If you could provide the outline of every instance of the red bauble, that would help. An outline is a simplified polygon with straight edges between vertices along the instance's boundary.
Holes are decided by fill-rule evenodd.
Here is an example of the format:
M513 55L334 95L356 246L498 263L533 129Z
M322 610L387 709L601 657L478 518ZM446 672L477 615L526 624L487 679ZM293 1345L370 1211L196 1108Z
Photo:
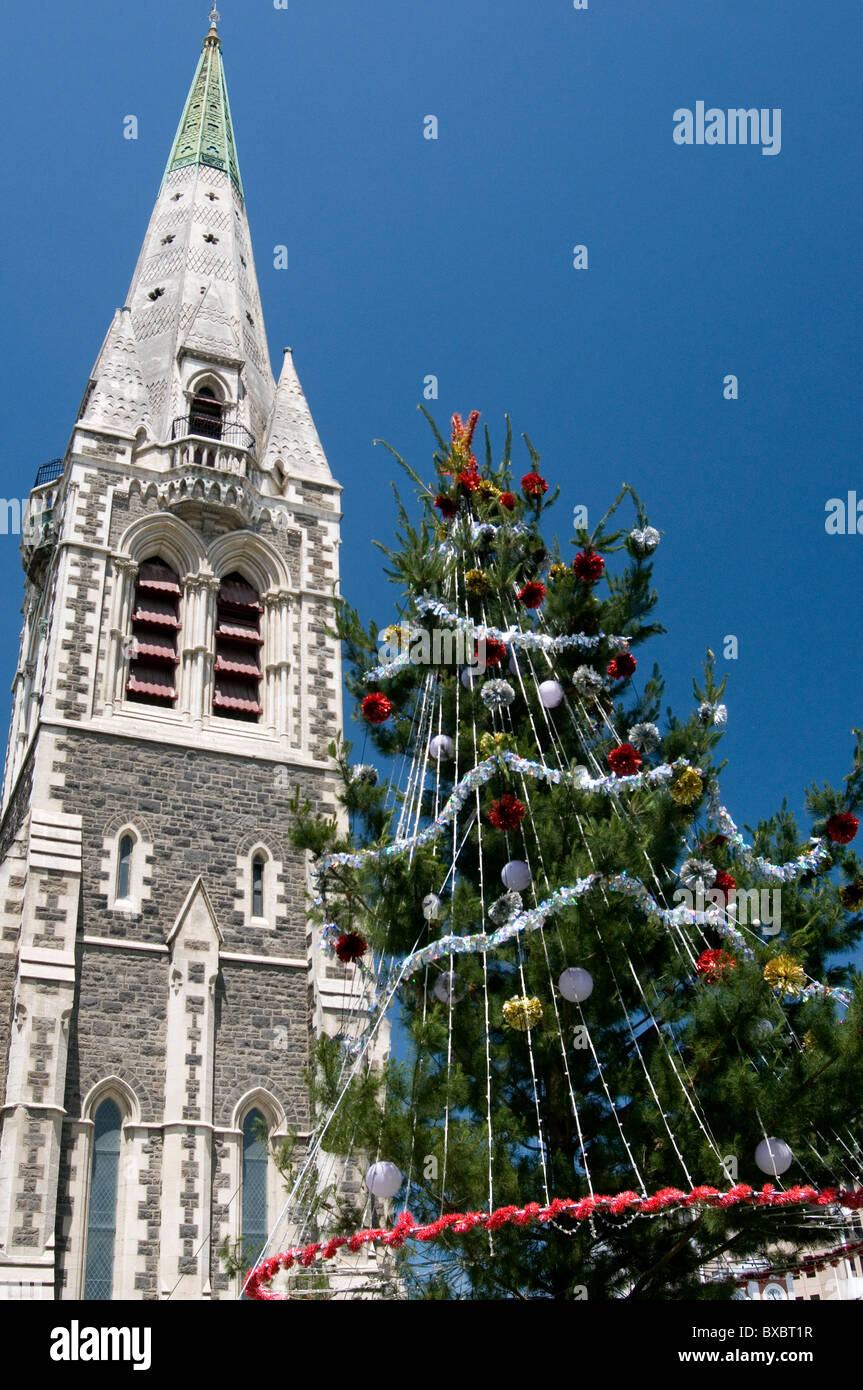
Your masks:
M498 500L501 506L508 510L515 510L516 500L514 495L510 492L502 492L499 497Z
M543 496L548 490L548 482L536 472L532 471L523 476L521 480L521 487L526 496L533 498L538 498Z
M359 933L349 932L340 936L335 943L335 952L339 960L345 964L353 963L364 955L368 948L368 943Z
M725 895L726 903L728 899L728 895L736 889L736 880L729 872L722 870L718 870L712 887L722 890Z
M530 609L536 609L541 605L547 593L546 587L541 581L529 581L522 589L519 594L519 598L524 605Z
M623 743L611 751L608 756L608 762L616 776L621 777L633 775L637 773L642 763L642 759L637 750L630 743Z
M828 838L833 842L839 844L847 844L856 836L859 826L859 819L847 811L831 816L828 820L825 827Z
M457 509L457 505L451 498L440 494L435 497L434 506L439 509L443 518L450 519L455 516Z
M506 656L506 647L503 643L489 638L485 640L485 663L487 667L500 665ZM478 644L475 651L476 661L479 661L481 656L481 649Z
M726 971L736 968L736 960L722 949L709 949L702 952L696 963L696 971L710 983L719 981Z
M594 552L579 552L573 563L573 569L577 577L584 582L591 585L597 583L604 571L605 562L602 556Z
M373 692L363 698L361 706L363 716L370 724L379 725L386 721L392 713L392 704L388 697L380 692Z
M629 678L635 671L637 664L636 659L629 653L623 652L608 663L607 672L610 677L615 680L624 680Z
M503 831L515 830L523 819L525 814L525 805L514 796L508 793L493 802L488 814L489 821L496 828Z

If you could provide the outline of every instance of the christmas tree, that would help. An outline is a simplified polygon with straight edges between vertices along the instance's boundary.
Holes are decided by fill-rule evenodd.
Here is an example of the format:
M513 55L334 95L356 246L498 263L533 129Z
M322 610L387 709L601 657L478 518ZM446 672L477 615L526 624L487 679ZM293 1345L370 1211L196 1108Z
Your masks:
M415 521L400 500L397 544L386 549L389 576L399 588L400 624L380 635L343 602L338 617L365 747L356 762L347 743L331 749L343 773L343 817L327 821L296 801L293 842L312 853L322 945L358 985L341 1037L320 1043L314 1087L322 1123L305 1174L319 1183L321 1158L368 1164L366 1208L314 1229L304 1264L372 1239L350 1225L378 1220L377 1239L399 1252L401 1286L421 1297L722 1298L734 1293L734 1267L751 1255L794 1263L809 1249L827 1249L860 1200L863 1014L847 959L863 932L863 872L851 846L863 787L861 733L844 789L812 788L806 797L813 824L802 834L787 808L745 838L721 803L719 751L727 714L710 652L687 718L660 715L664 684L656 666L645 676L647 642L659 631L651 572L661 535L628 485L596 527L578 527L567 551L541 533L554 498L529 439L523 473L513 465L510 425L498 465L486 430L483 465L476 459L475 412L438 440L431 485L400 460L418 489L423 514ZM249 1285L259 1293L297 1254L261 1265ZM394 1022L394 1047L383 1065L377 1043L383 1021Z

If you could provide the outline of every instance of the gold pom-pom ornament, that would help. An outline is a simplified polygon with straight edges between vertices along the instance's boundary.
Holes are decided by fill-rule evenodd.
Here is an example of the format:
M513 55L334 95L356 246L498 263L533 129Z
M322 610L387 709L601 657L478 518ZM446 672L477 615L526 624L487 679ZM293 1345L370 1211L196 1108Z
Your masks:
M857 878L851 883L839 889L839 896L843 907L849 911L856 911L863 906L863 878Z
M489 479L483 479L478 485L474 491L474 498L484 503L495 502L500 495L500 491Z
M769 960L763 971L763 978L778 993L793 997L800 995L808 982L806 973L796 960L787 955L779 955Z
M514 996L503 1005L503 1016L505 1024L514 1030L524 1032L534 1027L541 1021L543 1013L541 1001L536 997Z
M549 573L549 578L553 581L559 580L570 575L571 571L567 565L557 562L550 566Z
M478 569L469 569L465 575L465 582L468 592L475 596L482 596L488 593L492 586L491 581L486 573Z
M479 751L483 758L487 758L498 755L505 751L516 751L516 744L513 735L501 732L493 733L485 732L479 740Z
M695 769L689 767L682 770L671 784L669 788L670 795L676 804L683 806L691 805L700 798L703 792L703 782L701 777Z

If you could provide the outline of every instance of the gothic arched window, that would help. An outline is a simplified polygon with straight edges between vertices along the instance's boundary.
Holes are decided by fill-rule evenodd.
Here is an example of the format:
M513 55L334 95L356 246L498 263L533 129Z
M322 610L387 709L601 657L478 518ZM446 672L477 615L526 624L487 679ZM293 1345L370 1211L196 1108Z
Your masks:
M252 917L259 918L264 918L264 891L265 863L264 856L260 853L255 853L252 862L252 874L251 897Z
M112 1297L114 1277L114 1253L116 1236L119 1163L122 1140L122 1121L119 1108L113 1099L105 1099L95 1112L87 1236L87 1250L84 1300L108 1300Z
M216 643L214 673L213 711L216 715L257 723L263 711L260 701L260 685L262 678L260 652L263 642L260 631L263 609L256 591L241 574L234 572L221 581L217 600Z
M215 439L222 439L223 408L213 389L204 385L196 392L191 405L189 430L190 434Z
M178 637L181 626L179 614L181 593L178 574L159 557L152 557L140 564L136 580L132 612L129 671L126 687L129 698L136 702L173 706L176 699L176 668L179 664Z
M134 841L132 835L124 834L120 840L118 850L116 887L116 898L122 900L129 899L131 890L131 873L134 848Z
M246 1252L255 1259L266 1243L268 1235L267 1186L267 1147L261 1133L267 1123L259 1110L251 1110L246 1117L242 1125L243 1141L242 1174L242 1239L245 1245L254 1249Z

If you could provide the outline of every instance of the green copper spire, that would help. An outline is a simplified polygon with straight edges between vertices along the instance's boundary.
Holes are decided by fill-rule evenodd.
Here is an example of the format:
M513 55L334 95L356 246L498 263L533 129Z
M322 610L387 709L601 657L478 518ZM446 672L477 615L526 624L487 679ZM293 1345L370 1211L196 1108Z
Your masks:
M221 55L221 43L216 26L218 16L215 10L211 15L211 27L205 39L201 56L178 129L165 173L193 164L207 165L224 171L231 179L242 196L243 192L234 137L227 89Z

